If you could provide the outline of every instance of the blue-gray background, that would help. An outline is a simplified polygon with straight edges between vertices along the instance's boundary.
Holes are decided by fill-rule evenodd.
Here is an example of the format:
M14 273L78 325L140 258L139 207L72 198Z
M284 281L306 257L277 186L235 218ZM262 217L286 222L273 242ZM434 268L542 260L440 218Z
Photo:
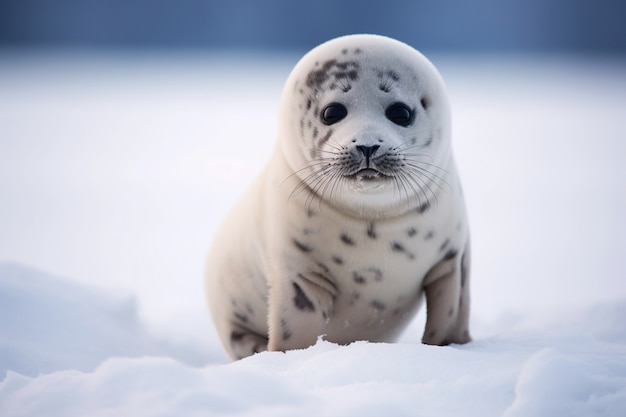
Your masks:
M272 50L305 51L323 41L342 34L363 32L378 33L398 38L426 52L440 51L461 52L545 52L626 54L626 2L622 0L505 0L375 1L371 0L343 1L242 0L236 1L166 0L4 0L0 2L0 46L104 48L166 48Z

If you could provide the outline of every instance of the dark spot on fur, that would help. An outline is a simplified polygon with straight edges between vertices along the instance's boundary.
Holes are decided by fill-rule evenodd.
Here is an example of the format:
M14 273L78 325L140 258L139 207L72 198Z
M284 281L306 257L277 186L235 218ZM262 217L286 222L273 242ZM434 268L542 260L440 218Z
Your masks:
M401 244L397 242L391 242L391 247L394 252L404 252L405 250L404 246Z
M338 73L335 75L336 79L340 80L341 79L348 79L352 81L354 81L358 79L358 71L354 70L350 70L344 73Z
M310 72L307 77L306 84L309 88L319 88L329 78L328 71L335 65L337 61L333 59L325 62L320 70L315 70Z
M245 335L246 334L242 332L232 331L230 337L231 342L235 342L239 341L243 339Z
M457 256L457 251L454 249L449 249L444 256L444 260L448 260L452 259Z
M429 107L430 103L428 99L426 97L422 97L420 100L420 103L423 109L425 110Z
M448 313L448 317L452 317L454 313L454 307L450 308L450 309Z
M401 311L401 309L399 308L397 308L393 310L392 314L395 316L399 315Z
M317 137L319 133L318 128L316 127L314 127L312 135L313 139L317 138Z
M282 334L282 338L283 340L287 340L292 337L292 333L288 328L288 327L287 323L285 319L281 319Z
M336 83L341 83L346 80L354 81L358 79L358 73L359 63L355 61L349 61L339 62L334 58L323 63L320 69L313 70L307 75L306 85L313 90L319 90L332 77ZM345 92L347 87L348 91L350 88L349 84L341 84Z
M381 282L383 279L383 273L379 268L375 267L371 267L363 269L353 272L353 278L355 282L361 284L365 284L369 282Z
M411 227L407 230L407 234L409 237L413 237L417 234L417 230L416 229Z
M430 203L428 202L426 202L419 207L418 206L417 212L420 214L424 214L430 207Z
M236 319L244 323L246 323L248 322L248 318L247 315L237 312L235 312L234 315Z
M464 253L461 260L461 285L462 289L465 286L468 272L466 262L466 253Z
M341 241L347 245L351 246L355 246L355 243L353 239L348 235L344 233L343 232L340 236Z
M295 246L301 251L305 253L312 252L313 250L311 247L301 242L294 238L292 240Z
M343 259L337 256L333 256L332 259L335 264L342 265L343 263Z
M300 286L295 282L293 282L293 286L295 291L295 295L293 299L295 305L298 310L311 312L315 311L315 306L311 301L306 295Z
M317 145L319 147L320 147L326 143L329 140L333 133L333 129L328 129L328 130L324 136L320 139Z
M401 243L397 242L393 241L395 242L391 242L391 248L393 252L400 253L404 253L410 259L414 259L415 255L406 249Z
M433 238L434 236L434 232L432 231L430 231L425 235L424 240L429 240Z
M324 264L320 262L318 262L317 265L320 269L322 269L324 273L329 274L330 274L330 269Z
M376 239L377 237L377 236L373 222L372 222L368 224L367 231L367 235L372 239Z
M440 252L444 250L448 245L450 241L448 240L450 239L446 239L441 245L439 249Z
M307 111L311 109L312 105L312 101L309 97L307 100L306 107L306 109Z
M437 331L434 330L430 331L430 332L428 336L429 338L433 338L436 334L436 332Z
M382 311L386 309L386 308L385 304L378 300L374 300L371 302L371 306L375 309L379 311Z
M353 272L353 280L358 284L366 284L366 278L358 273L359 272Z

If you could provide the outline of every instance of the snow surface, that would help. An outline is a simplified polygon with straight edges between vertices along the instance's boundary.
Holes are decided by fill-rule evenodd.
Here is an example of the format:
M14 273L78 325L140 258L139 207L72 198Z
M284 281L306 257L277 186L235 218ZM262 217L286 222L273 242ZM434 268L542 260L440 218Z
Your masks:
M229 364L210 324L204 298L202 267L216 227L272 151L280 89L297 56L239 57L235 56L17 53L4 51L0 53L0 416L220 415L499 416L622 416L626 411L626 224L626 63L594 57L432 57L448 82L454 113L454 147L465 187L473 238L472 296L472 344L436 348L419 344L425 316L422 311L399 343L338 346L321 340L309 349L284 353L264 353Z

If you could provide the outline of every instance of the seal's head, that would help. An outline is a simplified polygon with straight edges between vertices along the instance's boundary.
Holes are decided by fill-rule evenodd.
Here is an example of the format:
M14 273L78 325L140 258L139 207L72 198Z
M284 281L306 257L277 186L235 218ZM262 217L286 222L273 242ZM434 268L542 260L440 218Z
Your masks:
M287 80L281 103L278 149L300 182L296 191L305 193L309 202L321 199L332 206L353 216L373 218L399 215L414 209L425 209L441 189L450 161L450 111L444 84L437 70L422 54L404 43L378 35L351 35L332 40L315 48L300 60Z

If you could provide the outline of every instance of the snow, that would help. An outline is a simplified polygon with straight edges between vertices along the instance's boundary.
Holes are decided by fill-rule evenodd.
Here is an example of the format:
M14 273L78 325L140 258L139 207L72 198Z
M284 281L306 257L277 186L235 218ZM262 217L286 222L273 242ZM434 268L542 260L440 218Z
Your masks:
M593 57L433 56L448 83L454 112L454 145L468 203L473 243L471 344L440 347L419 344L424 321L423 310L397 344L356 343L342 347L322 340L307 350L261 354L229 364L209 321L202 280L203 264L217 225L265 161L273 146L277 108L282 84L297 56L233 56L30 53L0 52L0 416L233 415L555 416L622 415L626 407L626 261L626 179L625 170L626 62Z

